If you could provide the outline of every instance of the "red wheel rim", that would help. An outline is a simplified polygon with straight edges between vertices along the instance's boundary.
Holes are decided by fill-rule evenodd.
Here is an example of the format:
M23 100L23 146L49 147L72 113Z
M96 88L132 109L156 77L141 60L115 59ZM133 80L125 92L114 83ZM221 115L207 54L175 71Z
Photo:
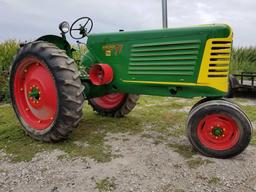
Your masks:
M226 115L220 114L211 114L213 115L208 115L200 121L197 130L198 137L201 143L208 148L214 150L226 150L231 148L236 145L239 139L239 135L240 135L237 123L230 117Z
M92 100L94 101L96 105L100 106L101 108L108 109L113 109L118 107L122 102L125 97L125 94L121 93L115 93L107 95L101 97L95 98Z
M14 88L13 90L15 103L20 116L20 118L23 124L28 126L33 129L38 130L44 130L48 128L55 120L57 112L57 89L53 77L51 73L43 61L34 57L27 57L22 60L19 65L16 71L14 78Z

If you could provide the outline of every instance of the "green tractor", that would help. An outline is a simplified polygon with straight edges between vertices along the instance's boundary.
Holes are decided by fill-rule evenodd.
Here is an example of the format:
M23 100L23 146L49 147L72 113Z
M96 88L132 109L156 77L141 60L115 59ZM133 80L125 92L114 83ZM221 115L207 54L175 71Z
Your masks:
M37 140L48 142L57 142L68 138L73 129L77 127L82 117L83 102L86 99L96 112L103 116L116 117L122 117L132 111L136 105L140 94L161 96L190 98L197 97L205 97L194 105L189 114L187 121L187 132L189 140L195 149L204 155L219 158L228 158L239 154L248 146L252 132L252 126L246 115L237 105L221 98L227 94L228 86L228 76L233 33L229 26L222 24L204 25L185 28L180 28L127 32L122 31L113 33L95 34L89 34L93 26L92 20L86 16L75 21L71 26L66 22L60 23L61 36L49 35L43 36L32 42L23 44L14 59L10 73L10 92L13 108L26 134ZM86 45L88 49L87 53L83 55L79 64L84 70L78 70L78 65L73 58L73 50L65 38L68 31L73 39L79 39L88 38Z

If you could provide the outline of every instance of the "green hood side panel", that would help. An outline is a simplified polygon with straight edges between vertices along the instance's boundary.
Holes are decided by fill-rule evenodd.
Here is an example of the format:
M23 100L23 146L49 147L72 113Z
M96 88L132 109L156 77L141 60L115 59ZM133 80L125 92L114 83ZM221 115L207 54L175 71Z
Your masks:
M212 25L205 25L183 28L166 29L130 32L125 32L98 34L93 34L89 35L87 45L90 54L94 57L95 63L102 63L109 64L112 68L114 72L114 78L112 82L108 87L116 87L115 91L129 92L133 84L130 82L147 81L154 82L154 87L158 87L157 82L197 83L197 81L206 41L211 38L224 38L229 36L231 32L231 28L227 25L221 24L216 24ZM150 86L142 84L139 86L134 83L134 88L139 89L143 87L143 90ZM83 59L82 62L88 69L92 64L94 64ZM216 92L216 95L222 95L225 93ZM210 90L208 94L213 94L214 90ZM161 90L157 95L166 95L166 93L161 94ZM204 92L200 91L199 95L203 95ZM140 94L146 94L144 90ZM194 96L198 94L188 94ZM110 93L115 90L109 90ZM151 92L155 92L153 88Z

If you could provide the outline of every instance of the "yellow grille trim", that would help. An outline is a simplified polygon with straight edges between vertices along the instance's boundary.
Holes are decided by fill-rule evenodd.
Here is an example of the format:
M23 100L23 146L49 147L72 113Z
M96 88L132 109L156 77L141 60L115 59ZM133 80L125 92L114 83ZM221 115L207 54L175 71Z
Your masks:
M212 87L223 92L227 92L228 90L228 75L230 59L233 35L231 30L230 35L226 38L219 38L209 39L207 40L201 65L201 66L197 82L197 84L199 84L207 86ZM226 72L222 72L224 71L218 72L220 68L224 70L224 69L228 71ZM224 48L222 49L212 49L213 47L218 48ZM212 53L215 54L219 54L221 55L212 55ZM229 43L224 43L222 42L231 42ZM216 66L210 66L210 64L214 65ZM214 69L217 71L210 71ZM216 45L216 42L220 42L218 43ZM223 54L222 56L221 54L222 52Z

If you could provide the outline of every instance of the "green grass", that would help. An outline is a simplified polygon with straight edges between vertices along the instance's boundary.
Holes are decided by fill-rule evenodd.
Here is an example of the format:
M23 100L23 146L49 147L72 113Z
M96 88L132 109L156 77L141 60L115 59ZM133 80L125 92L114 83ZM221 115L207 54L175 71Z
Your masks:
M186 161L186 162L189 167L189 168L193 168L194 169L201 166L201 165L205 165L210 163L214 163L213 162L207 159L203 159L199 157L197 158L193 158Z
M241 106L241 107L247 115L249 119L253 122L256 122L256 105L252 106L253 105L250 105L246 106Z
M0 173L8 173L8 171L6 169L0 168Z
M185 192L185 190L183 189L175 189L174 192Z
M115 190L116 189L116 185L115 183L116 179L114 177L110 178L108 177L101 180L97 181L96 182L96 190L97 188L99 192L110 192Z
M114 120L115 119L105 118L101 117L92 112L92 111L88 113L90 107L86 106L86 116L81 122L80 127L76 129L70 138L66 141L55 144L50 144L38 142L25 135L24 134L18 122L12 119L16 119L12 110L10 106L1 107L0 114L0 149L4 149L7 154L11 154L11 159L14 161L28 161L32 159L36 153L46 150L60 149L67 153L69 157L90 157L99 162L104 162L109 161L116 156L112 154L111 147L105 144L105 138L107 133L128 132L134 133L138 132L139 128L137 123L137 119L132 117ZM79 141L80 143L84 143L87 145L77 145L76 141ZM129 125L133 127L128 127L128 124L131 121Z
M21 161L30 161L38 152L47 151L58 149L67 153L59 158L88 157L93 159L98 162L107 162L119 156L116 152L114 154L111 147L107 143L108 134L124 133L132 135L140 135L145 138L153 139L154 144L164 143L187 160L193 160L195 152L190 145L185 145L178 143L171 143L167 141L174 137L180 137L185 135L185 122L187 117L187 113L181 111L185 107L191 106L199 99L188 100L160 97L146 96L142 96L136 108L126 117L117 119L113 118L102 117L93 112L90 106L86 105L84 107L84 117L81 122L79 127L76 129L68 140L55 144L42 143L34 140L24 134L18 122L10 105L0 105L0 150L2 150L9 156L11 160L16 162ZM256 109L250 106L245 106L244 108L248 115L248 116L255 120L255 113ZM187 163L200 165L206 162L203 161L198 162L192 161ZM251 142L256 145L256 135L254 135ZM124 138L112 136L123 141Z
M216 177L211 177L208 181L209 184L214 185L218 185L220 182L221 181L220 178Z
M241 106L241 107L247 115L251 122L253 123L255 129L256 127L256 106L249 105L247 106ZM256 132L254 129L252 138L251 140L251 144L256 145Z
M193 155L197 154L196 153L191 146L187 145L177 144L168 144L169 147L173 148L175 152L176 152L186 159L189 159L193 157Z
M112 153L111 146L106 144L106 138L107 134L123 133L134 134L141 133L150 126L149 131L155 131L163 134L163 137L168 137L168 135L174 135L182 134L181 129L184 130L183 122L185 118L185 114L171 112L165 97L142 97L138 105L138 108L126 117L117 119L112 118L102 117L93 112L90 106L85 105L84 110L84 117L81 122L79 127L76 129L68 140L55 144L42 143L34 140L24 134L12 110L10 105L4 105L0 106L0 149L2 149L8 154L9 154L12 161L28 161L32 159L36 153L41 152L46 150L50 151L55 149L59 149L67 153L67 157L89 157L99 162L106 162L118 156ZM145 102L154 103L161 102L165 102L165 105L160 105L156 107L146 106L141 103Z
M168 144L169 147L173 149L173 150L184 158L186 163L187 164L189 168L194 169L206 164L212 163L212 161L205 159L207 160L205 160L200 157L195 157L193 156L197 153L193 150L192 146L188 145L184 145L175 143L170 143L172 144Z

